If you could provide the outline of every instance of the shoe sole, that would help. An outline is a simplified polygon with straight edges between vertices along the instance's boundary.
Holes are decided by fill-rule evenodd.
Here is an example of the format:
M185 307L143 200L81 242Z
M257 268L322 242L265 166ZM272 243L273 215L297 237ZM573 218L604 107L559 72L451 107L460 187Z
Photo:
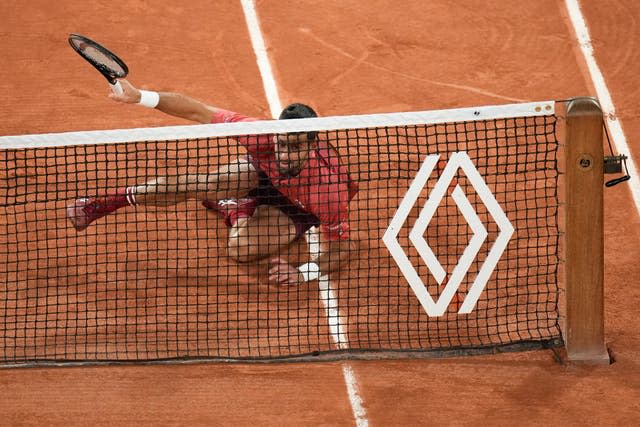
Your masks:
M85 230L88 226L87 217L84 211L84 208L89 200L90 199L78 199L71 204L67 206L66 211L67 218L68 218L76 230L77 231L81 231Z

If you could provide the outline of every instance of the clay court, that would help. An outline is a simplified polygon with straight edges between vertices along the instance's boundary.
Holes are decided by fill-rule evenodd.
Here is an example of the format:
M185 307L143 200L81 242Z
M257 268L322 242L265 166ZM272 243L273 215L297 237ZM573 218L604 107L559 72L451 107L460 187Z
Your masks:
M0 370L1 408L6 425L367 425L582 425L633 425L640 411L640 342L636 307L640 301L640 216L632 192L634 180L604 190L605 250L605 341L615 363L605 366L582 366L558 360L559 351L543 350L438 358L250 363L207 363L17 368ZM302 2L256 1L255 6L281 103L308 102L324 116L428 110L596 96L596 90L563 0L545 0L526 5L516 1L464 1L407 1L401 6L384 1L350 2ZM122 55L131 70L129 79L144 89L181 92L217 106L267 119L272 116L240 0L217 3L197 1L184 5L168 2L125 1L99 5L70 1L54 4L34 0L18 5L0 5L6 20L0 43L7 57L0 73L2 136L11 135L185 125L183 121L137 106L119 105L108 99L106 82L70 51L65 37L72 32L90 35ZM224 228L193 203L186 206L186 215L171 223L161 211L157 229L147 230L141 241L172 241L184 236L178 232L198 220L188 236L216 242L210 246L177 248L183 262L172 277L200 290L191 294L164 295L176 309L160 312L130 307L138 316L198 319L200 301L248 306L265 316L246 321L247 337L224 337L231 347L220 350L223 357L243 357L253 354L235 346L270 343L273 335L255 337L251 330L265 322L278 330L290 328L294 335L272 345L285 353L290 345L302 352L335 348L327 323L300 324L264 314L273 303L293 319L310 312L308 319L321 319L324 311L312 281L290 292L270 293L266 284L254 295L248 290L256 271L245 271L220 257ZM637 82L640 6L631 0L592 3L584 0L580 2L596 56L617 111L608 118L621 122L633 160L639 157L640 106ZM46 263L28 279L49 290L43 298L75 306L82 302L61 299L87 291L88 283L67 283L68 288L56 290L52 280L78 267L60 252L35 244L33 250L45 251L56 263ZM335 279L338 301L346 302L348 318L357 318L360 312L349 289L365 289L360 272L370 267L360 258L355 268ZM101 257L118 257L98 250L84 261L96 268L82 273L86 277L96 277L93 292L102 296L108 314L109 295L122 290L100 289ZM119 242L102 239L114 223L105 222L78 245L111 249ZM347 331L354 343L366 349L385 336L384 325L379 330ZM362 235L381 227L362 199L356 216ZM148 346L139 359L170 358L182 349L180 341L173 346ZM227 275L234 278L210 290L198 288L198 279ZM135 285L125 292L129 301L158 298ZM47 218L66 228L56 202L45 206ZM221 337L232 320L223 313L206 327L219 327ZM368 293L355 293L364 305L373 306L384 296ZM105 346L95 358L114 352L130 360L127 349ZM140 245L135 250L168 256L170 249ZM57 354L86 343L80 337L52 351ZM127 213L133 234L145 213ZM137 258L122 271L132 271L155 260ZM25 226L17 232L45 241L49 238ZM256 297L249 301L230 301L235 291ZM156 279L142 269L136 283ZM69 330L84 319L64 318ZM178 151L208 149L176 144ZM143 331L156 338L168 331ZM408 313L409 322L422 316Z

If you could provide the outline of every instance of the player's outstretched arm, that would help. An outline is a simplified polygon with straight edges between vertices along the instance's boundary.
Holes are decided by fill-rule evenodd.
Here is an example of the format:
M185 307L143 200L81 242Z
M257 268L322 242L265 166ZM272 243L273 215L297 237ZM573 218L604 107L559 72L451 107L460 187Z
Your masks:
M157 92L158 98L155 108L169 115L192 121L206 124L210 123L214 113L219 110L215 107L211 106L182 94L167 92ZM142 96L142 92L126 79L119 80L123 90L122 94L110 93L109 97L118 102L132 104L136 104L140 103Z

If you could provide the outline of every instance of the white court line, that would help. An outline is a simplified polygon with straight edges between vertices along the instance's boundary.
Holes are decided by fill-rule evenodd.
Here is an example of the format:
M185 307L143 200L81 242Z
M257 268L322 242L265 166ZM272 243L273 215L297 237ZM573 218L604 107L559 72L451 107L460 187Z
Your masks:
M276 84L272 72L261 31L253 0L241 0L242 6L263 82L267 98L273 118L278 117L282 108ZM328 276L324 275L319 280L320 299L325 308L332 337L339 349L348 349L348 342L342 326L344 324L341 320L336 296L331 286ZM343 367L343 374L354 418L358 427L368 427L368 422L361 398L358 392L357 382L351 366L345 363ZM306 234L310 255L317 256L320 252L319 236L317 230L312 229Z
M257 62L263 82L265 93L270 109L272 117L277 118L282 110L281 102L279 96L277 86L273 74L267 53L258 18L255 9L254 0L241 0L242 5L253 48L257 58Z
M606 122L618 154L628 154L627 166L629 170L630 180L626 182L630 187L637 211L640 213L640 178L624 133L620 121L617 117L614 104L603 75L594 56L594 52L586 22L580 8L579 0L566 0L566 6L584 57L586 61L599 100L603 110Z
M341 319L335 293L331 286L328 275L323 275L319 279L320 300L324 306L327 317L332 338L339 349L343 350L348 349L348 341L343 327L344 323ZM355 375L350 365L343 362L343 373L354 418L358 427L368 427L368 422L362 400L359 394ZM321 248L318 229L315 227L308 231L305 235L309 248L310 255L314 258L319 256Z
M345 363L343 366L343 374L346 384L348 393L357 427L368 427L368 421L366 417L366 412L363 406L361 397L358 392L356 378L350 365Z
M328 275L323 275L318 279L319 283L320 299L325 309L331 334L334 341L339 349L348 349L348 341L343 327L344 323L341 318L335 293L331 286L330 280ZM316 227L312 227L305 235L311 257L315 259L320 256L321 251L319 231Z

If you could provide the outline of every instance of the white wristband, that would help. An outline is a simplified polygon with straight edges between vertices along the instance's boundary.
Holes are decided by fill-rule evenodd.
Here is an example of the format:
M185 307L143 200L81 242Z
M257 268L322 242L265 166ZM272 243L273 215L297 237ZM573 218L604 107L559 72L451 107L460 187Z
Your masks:
M302 265L298 267L298 271L303 275L305 283L306 282L316 279L320 277L320 268L318 264L311 262Z
M160 98L159 92L140 90L140 100L137 104L150 108L154 108L158 105Z

